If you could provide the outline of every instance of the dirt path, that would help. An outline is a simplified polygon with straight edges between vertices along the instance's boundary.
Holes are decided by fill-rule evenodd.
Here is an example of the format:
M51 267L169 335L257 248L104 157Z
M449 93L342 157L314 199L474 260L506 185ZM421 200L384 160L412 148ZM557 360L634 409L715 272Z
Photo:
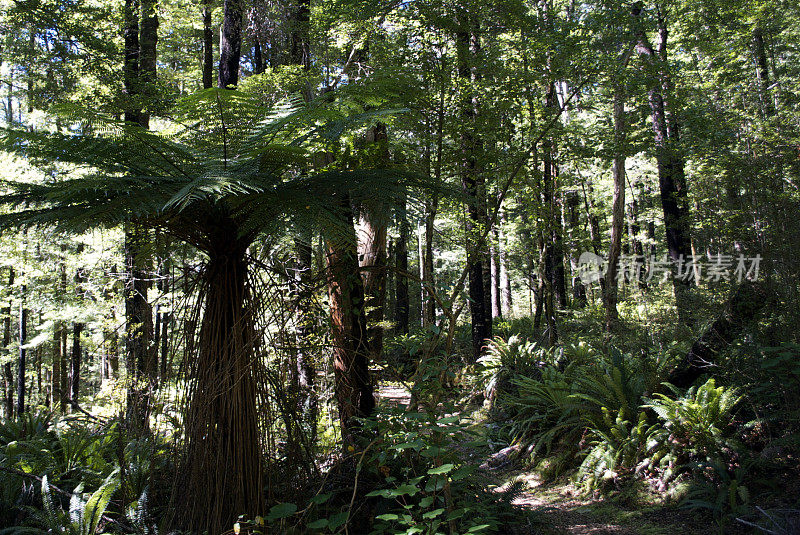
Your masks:
M606 500L593 500L585 497L572 485L567 483L544 485L536 474L515 467L501 456L484 451L472 451L466 454L467 462L479 464L481 473L496 484L498 493L506 490L512 481L523 481L524 489L512 503L531 513L539 521L516 527L508 533L523 534L613 535L689 535L710 533L712 527L695 526L691 517L688 513L670 508L641 506L626 507ZM407 407L410 401L410 392L400 385L385 383L378 387L379 404L397 407Z

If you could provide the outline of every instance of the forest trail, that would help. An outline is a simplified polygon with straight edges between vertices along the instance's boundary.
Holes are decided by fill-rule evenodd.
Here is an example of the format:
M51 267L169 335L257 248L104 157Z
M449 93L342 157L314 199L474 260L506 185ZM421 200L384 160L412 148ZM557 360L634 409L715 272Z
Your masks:
M513 481L520 481L524 483L523 489L511 503L532 514L531 520L511 528L514 535L540 534L545 533L556 535L671 535L675 533L690 535L708 534L708 526L693 526L686 512L662 507L625 507L615 503L593 500L582 495L577 488L568 483L544 484L537 474L515 466L509 461L505 461L501 454L472 450L464 453L470 463L480 466L480 472L494 484L496 492L504 492ZM396 407L407 407L410 401L410 392L400 384L381 382L378 387L379 404Z

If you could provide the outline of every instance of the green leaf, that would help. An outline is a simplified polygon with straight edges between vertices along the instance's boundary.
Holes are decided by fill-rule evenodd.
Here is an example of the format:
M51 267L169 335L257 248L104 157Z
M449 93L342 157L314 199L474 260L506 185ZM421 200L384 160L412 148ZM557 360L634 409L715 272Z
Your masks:
M308 524L307 527L311 529L322 529L329 526L329 519L319 519L315 521Z
M284 518L293 515L297 510L297 505L290 503L281 503L276 505L271 508L267 518L271 521Z
M447 463L435 468L430 469L426 472L431 475L436 475L445 474L449 472L454 468L454 464Z
M392 495L395 496L408 495L413 496L420 492L420 489L414 485L404 484L391 491Z
M399 516L396 514L382 514L375 517L378 519L384 521L394 521L399 519Z
M345 511L332 516L329 520L329 529L332 531L340 527L347 521L349 514L347 511Z
M439 508L432 511L427 512L423 514L423 518L426 519L431 519L436 517L442 514L445 510L444 508Z
M311 502L312 503L317 505L322 504L328 501L332 495L332 493L323 493L315 496L310 500Z

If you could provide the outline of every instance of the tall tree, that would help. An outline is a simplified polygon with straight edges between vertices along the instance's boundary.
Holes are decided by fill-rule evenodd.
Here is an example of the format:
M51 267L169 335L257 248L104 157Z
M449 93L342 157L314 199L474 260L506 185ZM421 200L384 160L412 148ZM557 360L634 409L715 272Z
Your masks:
M481 352L486 340L492 337L491 309L487 309L488 298L484 270L485 256L488 251L484 232L487 221L486 213L485 192L479 167L478 154L481 143L475 132L477 108L478 104L474 86L477 80L478 53L480 49L480 34L478 30L478 24L466 10L460 8L456 38L458 62L458 74L467 89L460 101L460 116L463 120L460 143L461 153L460 171L462 188L466 198L467 214L465 226L467 245L467 260L469 275L468 291L470 303L473 357L477 358Z
M662 11L661 5L657 7L658 37L658 54L653 48L645 32L641 29L637 35L636 51L643 60L648 70L648 99L651 110L652 124L658 172L660 197L663 212L667 246L669 256L674 262L689 261L691 253L691 247L684 158L680 146L680 127L676 111L668 108L667 102L675 103L671 99L672 80L667 61L667 47L668 31L666 21L666 13ZM679 316L684 323L691 323L691 306L688 301L691 278L681 279L673 277L673 287ZM637 7L634 11L634 16L638 16L639 12Z

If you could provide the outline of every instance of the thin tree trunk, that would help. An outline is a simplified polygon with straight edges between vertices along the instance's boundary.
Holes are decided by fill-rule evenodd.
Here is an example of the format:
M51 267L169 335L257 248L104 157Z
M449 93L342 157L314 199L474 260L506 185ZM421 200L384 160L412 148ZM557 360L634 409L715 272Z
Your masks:
M766 54L763 32L759 26L756 26L753 32L754 51L757 68L757 72L760 88L760 95L764 116L768 118L774 116L776 111L774 102L770 91L771 85L770 76Z
M60 394L61 382L61 360L63 356L61 352L61 321L54 321L53 326L53 342L52 370L51 405L55 411L60 401L61 393Z
M124 54L123 72L124 92L128 100L125 107L125 121L131 123L139 123L141 111L136 100L140 92L138 79L139 75L139 60L140 56L139 35L139 17L140 7L139 0L124 0L124 26L123 30L124 44Z
M401 203L398 215L399 225L399 236L396 247L395 256L395 264L398 272L396 282L395 313L395 326L396 332L403 334L408 334L409 330L409 291L408 278L404 275L408 270L408 244L410 229L406 208L406 202L404 197Z
M300 229L300 235L295 241L296 273L295 278L298 289L298 297L295 309L298 326L295 333L297 344L297 349L295 366L296 380L292 382L298 386L298 404L309 434L310 442L314 442L316 435L318 408L318 400L314 388L316 372L313 355L309 348L313 331L313 318L308 312L309 304L304 297L311 287L312 264L312 244L313 234L311 229ZM310 71L310 0L299 0L291 7L289 23L289 60L291 64L301 66L304 73ZM303 91L304 101L309 102L312 97L312 88L307 82Z
M579 217L578 208L580 201L577 191L572 191L567 194L566 203L569 219L569 247L570 253L569 260L572 272L572 289L573 303L580 308L584 307L587 303L586 288L578 273L579 263L579 256L582 252L580 249L580 241L578 237L580 231L579 226Z
M605 277L606 281L603 296L605 311L605 329L610 332L616 325L618 321L617 301L618 279L618 267L621 249L622 237L625 215L625 173L626 151L626 123L624 106L625 102L624 90L618 82L614 87L613 104L614 146L614 159L612 168L613 182L612 220L607 272Z
M27 350L25 346L27 343L27 334L28 312L26 305L26 300L27 286L23 284L21 287L19 315L19 343L18 366L17 398L16 413L18 417L25 413L26 408L25 404L26 398L26 362Z
M143 255L149 235L143 228L128 228L125 237L127 286L125 296L127 330L126 353L126 364L130 381L127 397L128 410L127 419L130 432L135 436L143 436L149 433L149 423L150 403L155 383L157 370L155 360L155 353L152 344L153 334L152 311L148 300L149 280L149 270Z
M501 312L504 317L510 316L513 311L513 303L511 281L509 274L508 249L508 244L507 237L503 229L506 222L506 216L505 211L501 210L499 214L498 235L498 255L500 296Z
M203 88L206 89L213 87L213 36L211 14L211 0L203 0L202 21L203 19L203 49L202 76Z
M148 276L149 259L145 253L149 239L148 231L130 224L125 230L125 254L126 268L125 311L127 327L126 362L129 375L133 379L127 394L127 422L135 437L149 433L149 420L150 380L153 371L152 336L152 312L147 297L149 287ZM155 96L157 35L158 23L154 0L126 0L124 8L124 33L125 61L123 67L123 80L126 94L134 100L128 103L125 110L125 121L138 123L143 128L149 128L149 114L141 110L141 102L137 102L135 98ZM66 342L64 342L64 355L66 355ZM141 32L139 21L141 15Z
M501 302L500 303L499 256L498 250L499 236L496 226L493 230L493 242L490 248L490 253L491 305L492 317L497 318L502 317Z
M425 207L425 234L424 249L423 282L431 288L435 290L435 279L433 253L434 223L438 206L438 196L434 195L434 199L427 199ZM434 324L436 317L436 304L431 292L426 291L424 295L425 301L424 309L425 321L429 324Z
M145 98L146 105L156 98L157 94L156 81L156 70L158 31L159 22L156 12L156 0L141 0L141 25L139 41L139 63L138 81L139 89ZM139 115L139 124L145 129L149 128L150 115L146 108Z
M14 414L14 376L11 362L10 361L3 364L3 374L5 386L5 412L8 419L12 418ZM10 352L11 336L11 319L13 287L15 273L13 268L9 268L8 288L9 296L9 301L8 305L4 310L3 346L7 352Z
M79 400L81 376L81 334L84 327L83 323L77 322L73 326L73 340L70 363L70 375L69 379L70 389L70 402L72 407L77 409L79 404Z

